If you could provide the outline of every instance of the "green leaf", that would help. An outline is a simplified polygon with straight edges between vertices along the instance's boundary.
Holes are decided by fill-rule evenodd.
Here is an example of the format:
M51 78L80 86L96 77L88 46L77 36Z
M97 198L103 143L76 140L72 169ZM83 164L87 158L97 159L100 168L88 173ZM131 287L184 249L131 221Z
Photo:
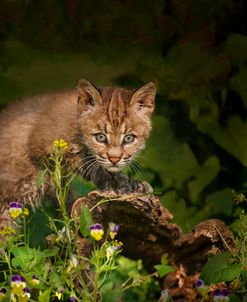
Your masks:
M40 302L49 302L50 300L50 298L51 288L50 288L46 290L39 295L38 300Z
M196 215L195 216L196 211L196 207L188 207L186 204L185 200L181 199L177 194L177 192L173 191L169 191L160 197L161 202L172 214L175 213L177 214L173 216L173 221L182 228L184 232L189 232L195 224L195 223L200 221L195 221Z
M38 250L27 247L13 247L11 250L12 254L13 252L14 257L12 260L12 265L15 267L20 267L22 270L27 271L46 261L45 258L50 257L57 255L58 251L59 250L55 248L51 250L39 251Z
M236 278L239 278L241 271L241 265L239 264L232 264L229 262L232 255L228 252L224 252L226 253L221 253L216 255L210 259L209 260L205 265L202 270L200 278L208 285L220 282L227 281L231 281Z
M229 296L230 302L242 302L244 301L237 296L233 294L230 294Z
M73 180L71 184L71 188L74 194L79 198L79 197L87 195L89 192L95 189L95 185L91 182L87 181L84 180L82 176L78 175L76 175Z
M163 277L169 273L174 271L174 268L168 265L162 264L158 264L160 265L155 265L154 267L157 271L158 272L160 277Z
M246 134L247 132L247 121L241 119L238 115L233 115L228 119L227 123L227 127L218 124L214 122L202 125L199 125L199 130L207 134L214 139L215 143L222 147L242 163L246 168L247 164L247 152L245 151L247 148Z
M231 76L230 82L231 88L237 92L241 97L243 101L245 108L247 108L247 91L246 86L247 72L246 67L242 67L244 68L239 68L239 72L237 73L232 77Z
M101 291L103 299L103 302L112 302L119 301L122 295L122 291L121 290L119 286L119 288L117 287L116 289L116 286L113 281L109 281L102 285Z
M196 45L187 43L186 45L174 45L169 51L164 62L163 61L157 69L158 76L162 81L162 86L160 87L168 97L168 99L182 100L186 100L190 101L190 96L194 89L198 87L202 88L204 84L209 84L211 80L216 78L223 74L228 74L231 67L231 59L223 53L215 53L208 50L204 50L197 46Z
M207 196L206 200L206 204L210 206L211 213L216 215L222 213L229 216L232 214L232 210L234 205L233 197L233 193L232 189L228 188L225 188L227 189L217 191Z
M42 184L43 186L44 181L44 177L47 171L47 169L43 169L45 170L39 170L37 176L37 187L40 188L41 188Z
M159 273L160 277L163 277L169 273L175 270L174 269L174 268L166 264L168 263L167 256L168 256L167 254L163 254L161 258L161 264L155 265L154 267L157 271Z
M199 165L195 156L188 144L184 143L180 143L176 138L171 128L169 120L161 116L157 116L153 118L154 128L151 136L148 142L148 146L145 150L143 154L144 159L142 162L145 167L158 172L162 180L164 188L172 187L181 188L184 181L191 179L195 174L198 170Z
M205 163L201 166L198 167L198 170L193 180L189 181L188 185L190 192L191 200L196 203L198 196L201 192L217 175L220 170L220 165L218 157L214 156L211 156L211 157L207 159Z
M90 232L89 229L90 225L92 225L94 223L92 217L90 210L87 205L82 204L82 211L80 217L80 230L81 234L85 237L89 236Z
M237 65L245 64L246 60L247 48L247 38L245 35L237 34L236 33L231 35L227 39L225 47L227 52L231 55L234 61Z

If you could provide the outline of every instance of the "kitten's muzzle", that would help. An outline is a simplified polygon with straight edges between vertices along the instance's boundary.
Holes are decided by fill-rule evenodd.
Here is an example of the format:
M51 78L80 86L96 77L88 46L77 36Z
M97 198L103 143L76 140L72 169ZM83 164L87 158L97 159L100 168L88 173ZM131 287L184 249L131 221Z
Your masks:
M118 172L120 169L119 163L121 160L121 156L119 157L109 156L109 155L108 153L108 158L110 166L107 167L107 170L111 172Z
M116 165L121 159L121 157L110 157L108 154L108 158L110 162L114 165Z

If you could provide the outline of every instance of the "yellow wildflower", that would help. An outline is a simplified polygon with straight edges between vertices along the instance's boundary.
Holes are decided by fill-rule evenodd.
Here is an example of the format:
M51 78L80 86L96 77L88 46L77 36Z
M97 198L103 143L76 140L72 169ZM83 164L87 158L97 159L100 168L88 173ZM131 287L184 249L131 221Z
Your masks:
M104 231L101 224L97 223L93 225L92 225L89 227L91 236L97 241L101 240L103 238L104 232Z
M57 292L56 290L55 296L58 300L62 300L61 299L64 292L64 290L58 290Z
M35 275L33 275L31 280L31 284L34 286L41 284L40 283L40 282L39 278Z
M23 293L24 288L26 288L26 282L24 277L20 275L13 275L11 278L11 282L12 292L17 295L22 295Z
M31 295L29 288L25 287L27 288L24 288L22 295L18 296L18 301L21 302L27 302L29 299Z
M29 209L28 208L24 208L23 211L23 213L25 216L29 216Z
M5 225L4 227L3 225L3 229L0 229L0 237L2 237L2 236L6 238L11 237L15 235L15 230L10 226Z
M68 149L68 143L62 139L58 140L59 139L55 139L53 143L54 147L60 149L64 150L64 151Z

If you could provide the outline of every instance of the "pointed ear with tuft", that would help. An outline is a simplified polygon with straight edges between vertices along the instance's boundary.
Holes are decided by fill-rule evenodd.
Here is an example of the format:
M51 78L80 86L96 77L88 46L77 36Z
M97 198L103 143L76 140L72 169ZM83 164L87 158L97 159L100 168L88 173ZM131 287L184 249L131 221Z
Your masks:
M98 106L96 105L101 105L102 101L101 98L100 93L96 87L87 80L84 79L80 79L77 84L76 88L78 92L78 109L79 113L93 109L93 107Z
M149 82L143 86L134 92L134 93L131 100L130 105L138 111L150 115L153 111L155 106L154 103L156 92L156 88L154 83L153 82Z

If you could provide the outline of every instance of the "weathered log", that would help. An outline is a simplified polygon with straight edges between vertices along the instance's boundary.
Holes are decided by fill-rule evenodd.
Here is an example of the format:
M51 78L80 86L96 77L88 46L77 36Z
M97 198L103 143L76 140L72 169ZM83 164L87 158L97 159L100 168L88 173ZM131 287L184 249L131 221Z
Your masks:
M165 253L168 254L169 263L178 268L183 268L187 275L191 275L201 271L202 267L208 259L208 253L213 246L222 251L233 245L233 235L223 221L216 219L209 220L199 223L189 234L184 234L178 226L171 222L172 214L165 208L161 205L158 197L151 194L144 194L138 193L118 195L113 192L105 192L93 191L86 196L75 201L72 208L71 215L74 219L80 215L82 204L87 204L89 208L93 208L92 213L95 222L100 222L106 229L110 221L120 225L120 229L117 239L123 242L124 246L122 254L132 259L142 259L144 266L151 272L154 265L160 263L161 256ZM98 206L94 206L98 203Z

